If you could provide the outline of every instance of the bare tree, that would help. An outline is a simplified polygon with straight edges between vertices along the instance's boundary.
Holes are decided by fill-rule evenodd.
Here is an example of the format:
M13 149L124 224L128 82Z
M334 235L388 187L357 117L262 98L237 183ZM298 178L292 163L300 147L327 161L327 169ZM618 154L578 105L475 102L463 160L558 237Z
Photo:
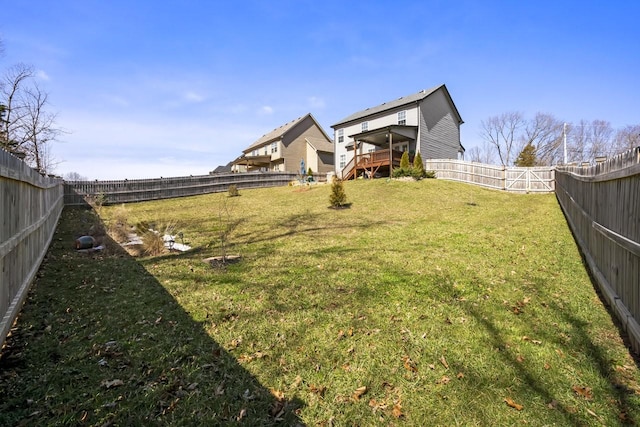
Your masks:
M613 139L614 132L609 122L604 120L593 120L590 129L590 159L601 156L606 156L608 157L614 154Z
M50 143L58 138L64 131L55 125L56 115L47 111L48 103L48 93L42 90L33 79L34 72L32 67L24 64L17 64L9 69L5 75L0 78L0 146L8 151L25 156L25 161L42 173L50 173L55 165Z
M24 91L24 111L20 123L20 129L23 140L23 147L27 155L26 158L27 162L33 165L40 173L49 173L55 165L55 161L51 154L50 143L55 140L62 134L62 130L56 127L55 123L56 115L46 111L46 107L48 103L48 94L42 91L36 83L32 88L29 88Z
M494 157L491 146L490 146L485 142L480 146L475 146L471 148L466 156L469 161L487 164L494 164Z
M33 68L24 64L18 64L11 67L0 81L0 102L4 107L4 116L1 123L2 129L0 132L3 137L2 145L7 151L14 152L18 151L24 141L22 136L19 131L25 110L22 97L24 87L27 82L33 75Z
M560 149L563 141L563 122L556 118L551 114L538 112L532 120L526 122L525 128L522 136L523 140L523 146L531 145L535 148L537 165L553 165L559 163L563 154Z
M614 147L615 154L619 154L633 148L640 147L640 125L630 125L618 130L615 135L614 142Z
M519 145L523 145L519 138L519 132L525 124L522 114L519 112L508 112L500 115L491 117L486 120L481 121L481 136L493 149L497 153L500 163L504 166L511 165L514 155L521 151Z
M73 171L65 174L63 178L67 181L86 181L89 179L88 178L75 171Z

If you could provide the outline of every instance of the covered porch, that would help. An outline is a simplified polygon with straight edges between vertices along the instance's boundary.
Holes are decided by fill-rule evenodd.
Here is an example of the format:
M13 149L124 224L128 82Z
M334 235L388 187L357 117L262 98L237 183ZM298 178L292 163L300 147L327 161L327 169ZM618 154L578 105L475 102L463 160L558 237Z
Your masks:
M354 179L362 175L372 179L375 175L391 176L394 168L399 167L401 157L404 151L416 152L417 126L392 125L348 136L353 139L354 143L348 144L346 148L353 150L353 156L342 170L342 179ZM363 152L364 142L376 147L373 151Z
M239 167L243 167L245 171L252 171L256 170L265 169L269 170L271 165L271 155L252 156L242 155L233 161L232 164L237 170Z

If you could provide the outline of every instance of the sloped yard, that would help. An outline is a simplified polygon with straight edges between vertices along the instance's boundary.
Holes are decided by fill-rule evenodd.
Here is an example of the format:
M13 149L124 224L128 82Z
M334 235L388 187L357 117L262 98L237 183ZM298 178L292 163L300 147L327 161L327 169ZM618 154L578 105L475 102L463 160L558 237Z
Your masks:
M47 259L0 360L0 425L84 424L106 425L297 425L615 425L640 420L640 374L613 320L597 296L554 195L507 194L445 181L404 182L377 180L345 183L350 209L328 210L329 186L248 190L233 198L223 194L126 205L128 222L175 222L193 251L134 259L109 240L106 252L92 255L74 253L70 246L77 235L87 232L97 218L92 211L66 210ZM225 228L226 252L243 256L240 262L221 269L201 260L221 254L220 231ZM103 208L101 216L108 224L120 207Z

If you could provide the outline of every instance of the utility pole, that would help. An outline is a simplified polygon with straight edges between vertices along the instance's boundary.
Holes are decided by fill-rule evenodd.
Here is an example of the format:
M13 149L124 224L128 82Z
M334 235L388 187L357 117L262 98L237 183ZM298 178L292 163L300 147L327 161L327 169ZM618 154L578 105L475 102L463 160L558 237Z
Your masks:
M568 162L567 155L567 147L566 134L566 130L567 122L563 123L563 139L564 159L564 164L565 166Z

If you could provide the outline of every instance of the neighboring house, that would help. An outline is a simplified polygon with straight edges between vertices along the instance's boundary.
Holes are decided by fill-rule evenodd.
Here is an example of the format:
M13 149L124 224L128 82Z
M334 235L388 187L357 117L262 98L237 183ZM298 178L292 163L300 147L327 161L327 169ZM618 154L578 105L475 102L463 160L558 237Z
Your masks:
M390 176L393 168L398 166L403 151L409 151L411 159L418 151L423 159L454 159L463 157L464 149L460 142L460 126L463 122L445 84L404 97L352 114L331 126L334 130L335 152L335 171L337 176L346 179L364 175L369 176L379 175Z
M317 122L313 116L309 113L264 135L242 152L244 154L233 162L233 170L237 172L246 172L258 170L267 171L300 172L302 160L306 171L310 168L315 173L325 174L334 170L334 145L328 135Z
M218 166L212 171L209 172L209 175L213 175L217 174L228 173L232 172L232 167L233 163L229 161L229 163L223 166L222 165Z

